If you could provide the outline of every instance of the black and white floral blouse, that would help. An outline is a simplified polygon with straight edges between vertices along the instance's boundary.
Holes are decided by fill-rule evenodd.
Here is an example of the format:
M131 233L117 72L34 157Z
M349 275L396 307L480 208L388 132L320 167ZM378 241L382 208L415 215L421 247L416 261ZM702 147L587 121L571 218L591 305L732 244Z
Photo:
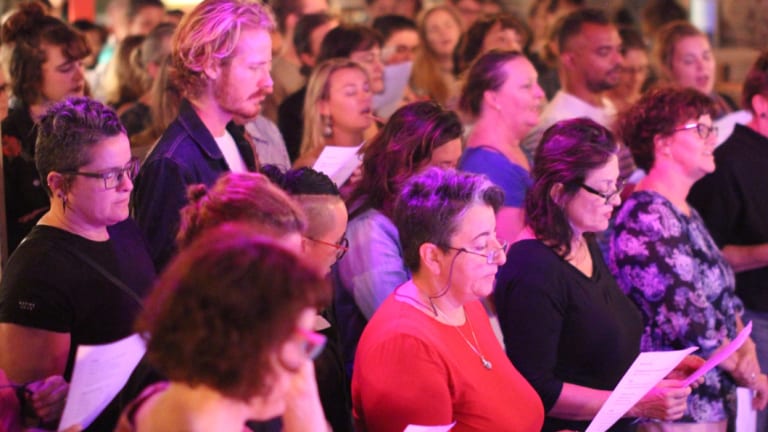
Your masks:
M694 353L706 359L727 340L737 336L736 321L743 311L742 303L735 294L735 281L733 272L708 232L699 214L692 207L690 216L682 213L662 195L649 191L639 191L632 194L616 215L615 230L611 238L610 266L620 286L640 309L644 320L644 330L641 342L641 351L655 351L676 350L694 346L701 348ZM735 395L736 385L728 373L716 368L705 375L705 383L694 389L688 400L688 408L680 422L717 422L735 415Z

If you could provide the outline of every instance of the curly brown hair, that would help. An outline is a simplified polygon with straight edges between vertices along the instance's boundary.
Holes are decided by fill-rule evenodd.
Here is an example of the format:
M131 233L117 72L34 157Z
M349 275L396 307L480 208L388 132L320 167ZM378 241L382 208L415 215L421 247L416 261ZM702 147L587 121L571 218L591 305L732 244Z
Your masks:
M0 36L4 47L3 62L10 80L13 95L27 105L36 104L42 97L41 90L43 79L42 65L48 60L43 46L47 45L61 48L66 59L72 61L83 59L91 53L84 35L60 19L47 15L43 4L35 1L20 4L17 10L6 19L0 30Z
M145 309L139 317L137 329L147 341L148 360L171 380L193 386L204 385L212 388L227 397L243 401L268 394L272 386L273 358L282 345L294 334L299 316L307 308L317 308L329 303L331 292L328 283L304 261L275 243L256 234L246 226L227 224L207 232L178 255L162 275L147 301Z
M654 138L671 134L681 123L691 119L696 119L704 114L715 115L715 105L710 97L694 89L667 86L653 89L643 95L639 101L628 109L619 119L619 133L623 141L629 148L638 167L646 172L650 170L655 160L654 147Z

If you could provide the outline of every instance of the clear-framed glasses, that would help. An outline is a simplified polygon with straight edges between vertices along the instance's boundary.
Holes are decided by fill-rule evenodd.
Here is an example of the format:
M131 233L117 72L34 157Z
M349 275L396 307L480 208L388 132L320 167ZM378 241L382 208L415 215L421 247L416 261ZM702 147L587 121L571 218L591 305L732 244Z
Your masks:
M326 345L327 339L325 335L299 327L297 331L302 337L304 341L303 344L303 349L306 356L311 360L317 358Z
M718 134L718 128L715 126L710 126L703 123L690 123L673 130L672 132L685 131L685 130L696 129L698 134L701 139L707 139L710 135L714 134L716 138Z
M125 166L117 168L113 168L97 172L86 172L73 170L71 171L62 171L61 174L76 175L92 178L99 178L103 180L105 189L108 190L117 188L126 175L130 180L134 180L140 168L140 160L137 158L132 158Z
M331 247L335 248L337 250L336 255L336 261L340 260L346 253L349 247L349 243L348 238L344 237L337 243L332 243L317 239L307 236L303 236L308 240Z
M579 184L580 187L589 193L593 194L605 199L605 204L610 204L614 197L620 195L626 185L625 181L620 181L616 183L616 189L612 192L608 193L602 192L591 187L583 183Z
M490 248L487 252L479 252L473 251L463 247L459 248L451 246L447 246L448 249L457 251L460 253L465 253L480 256L486 258L487 264L492 264L496 262L498 258L501 254L506 254L509 247L509 243L505 240L503 241L498 241L500 245L499 247Z

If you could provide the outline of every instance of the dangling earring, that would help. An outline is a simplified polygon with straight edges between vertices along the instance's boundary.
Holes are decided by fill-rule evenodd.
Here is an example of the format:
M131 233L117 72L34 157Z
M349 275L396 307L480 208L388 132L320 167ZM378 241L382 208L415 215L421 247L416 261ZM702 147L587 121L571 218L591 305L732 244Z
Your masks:
M333 136L333 127L332 122L330 114L329 116L320 116L322 117L323 125L323 135L325 138L329 138Z
M62 212L64 213L66 212L67 202L66 195L62 194L59 195L59 196L62 202Z

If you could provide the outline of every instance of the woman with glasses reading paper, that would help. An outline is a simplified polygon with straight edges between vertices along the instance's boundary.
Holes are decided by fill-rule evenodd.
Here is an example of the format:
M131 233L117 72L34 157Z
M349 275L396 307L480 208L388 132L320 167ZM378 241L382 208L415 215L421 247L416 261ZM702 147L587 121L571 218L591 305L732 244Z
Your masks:
M409 425L448 425L456 421L453 431L539 431L543 420L542 405L537 395L506 357L491 328L488 316L480 301L492 292L497 267L505 262L505 243L496 239L496 213L503 203L503 192L483 176L433 168L413 177L405 184L393 209L393 221L398 230L405 262L413 276L393 292L375 313L363 332L357 351L352 384L353 412L359 430L371 432L401 432Z
M542 431L584 430L639 353L642 324L641 314L619 288L608 269L592 233L607 229L614 207L621 203L617 145L611 133L594 121L584 118L558 122L545 132L536 153L533 171L533 184L526 197L525 206L527 225L509 251L507 262L500 270L494 298L507 352L510 359L540 395L547 414ZM625 415L634 417L643 416L666 419L679 418L683 413L690 390L678 381L663 381ZM611 431L631 430L631 419L621 419Z
M114 111L98 102L80 97L67 99L52 106L39 121L35 163L50 201L50 208L11 256L0 285L0 366L14 383L26 383L54 375L63 375L67 381L71 377L78 345L104 344L117 341L131 334L133 322L141 307L141 300L153 281L155 272L139 230L129 218L128 204L139 162L131 158L130 145L124 129ZM112 430L119 415L119 407L114 402L87 430ZM36 396L25 401L37 405ZM44 418L40 420L55 420L56 416Z
M611 239L611 263L620 286L638 306L643 316L642 351L673 350L696 346L701 347L697 354L707 359L742 329L743 304L736 295L734 274L696 210L689 206L686 198L694 182L715 170L714 149L718 130L712 124L715 106L709 97L693 89L661 88L649 93L627 112L621 121L622 134L639 167L648 172L616 216L615 229ZM729 419L735 418L735 400L736 384L756 390L753 406L764 409L768 396L768 382L759 367L754 343L749 339L739 350L717 368L708 372L702 385L693 390L684 416L676 424L646 425L646 430L688 430L725 431Z

